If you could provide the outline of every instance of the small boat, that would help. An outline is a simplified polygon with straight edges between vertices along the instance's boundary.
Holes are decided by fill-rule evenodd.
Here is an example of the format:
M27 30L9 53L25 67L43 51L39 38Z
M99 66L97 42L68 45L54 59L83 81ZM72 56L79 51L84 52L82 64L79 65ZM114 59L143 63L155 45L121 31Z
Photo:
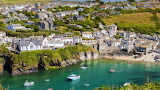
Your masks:
M113 69L108 70L111 72L115 72L115 70Z
M54 90L52 88L48 88L50 89L46 89L49 90Z
M130 85L130 82L127 82L123 84L123 86L127 86Z
M51 80L49 79L44 80L47 82Z
M72 74L67 77L68 79L74 81L72 80L76 80L80 79L80 75Z
M34 82L28 82L28 80L26 80L24 84L24 86L30 86L34 85Z
M84 86L89 86L91 84L84 84Z
M86 69L88 67L81 67L81 69Z

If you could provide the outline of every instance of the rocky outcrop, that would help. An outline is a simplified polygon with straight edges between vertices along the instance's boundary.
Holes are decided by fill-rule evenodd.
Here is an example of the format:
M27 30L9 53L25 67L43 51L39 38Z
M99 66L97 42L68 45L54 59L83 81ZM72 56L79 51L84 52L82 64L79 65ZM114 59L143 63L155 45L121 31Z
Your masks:
M13 68L12 71L11 75L19 75L31 73L36 72L38 72L38 66L31 66L33 67L29 67L19 68Z
M65 61L64 60L61 64L61 66L68 66L81 62L88 60L95 60L101 58L99 56L99 52L97 51L87 51L85 52L80 52L79 55L79 59L73 59Z

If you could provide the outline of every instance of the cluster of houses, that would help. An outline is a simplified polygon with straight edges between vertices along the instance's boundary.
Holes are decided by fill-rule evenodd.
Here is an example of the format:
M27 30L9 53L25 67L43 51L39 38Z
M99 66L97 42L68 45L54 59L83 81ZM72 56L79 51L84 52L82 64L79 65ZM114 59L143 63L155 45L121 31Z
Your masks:
M6 28L13 31L20 30L34 30L34 28L29 28L25 26L28 25L36 25L39 29L46 30L54 30L58 27L54 26L53 20L54 22L55 20L55 18L61 21L66 21L62 18L66 16L71 16L66 19L67 20L71 21L69 22L74 22L75 20L84 21L85 21L85 16L87 16L89 14L81 15L78 13L84 10L84 8L90 8L96 5L99 5L99 3L97 2L68 2L54 1L54 2L42 4L40 3L31 4L19 5L8 6L6 5L0 7L0 13L5 16L7 17L3 19L0 19L0 22L2 22L6 24L9 23L11 23L6 26ZM90 14L94 14L93 18L98 17L107 17L110 15L114 14L118 15L121 14L120 11L116 11L116 9L130 9L149 8L159 8L160 4L160 2L153 2L147 1L149 2L137 2L131 3L127 2L117 3L114 2L109 4L105 4L101 5L96 9L101 10L103 10L110 9L109 13L104 13L96 11L94 11ZM55 7L59 7L59 6L63 7L67 6L71 7L75 7L79 6L78 10L62 11L58 9L54 9ZM22 11L35 13L35 16L27 16L21 13L16 12L18 11ZM15 23L17 24L13 23L18 20L19 21L26 21L25 24ZM35 18L39 20L39 21L40 22L36 23L29 18ZM54 12L54 13L48 10L49 9L56 12ZM78 26L76 25L71 25L76 27ZM83 28L82 26L81 28Z
M92 3L94 2L86 3L73 3L55 2L51 2L53 3L41 4L37 4L37 3L33 5L22 5L6 6L0 7L0 12L1 14L6 16L8 18L0 19L0 21L4 23L8 23L10 22L12 24L7 25L6 28L13 31L20 30L34 30L34 28L27 28L23 25L15 23L17 24L15 24L13 23L17 20L18 21L24 20L26 21L25 25L36 25L40 28L38 29L47 30L55 30L54 24L53 21L55 21L55 18L58 18L60 21L63 17L68 16L73 16L67 19L70 20L77 20L84 21L85 19L83 15L79 15L79 11L83 11L83 8L78 8L77 10L67 11L61 11L53 13L51 11L47 11L47 9L51 9L54 11L56 9L53 9L54 7L63 6L61 7L67 6L74 7L78 6L85 7L89 8L95 5L97 5L100 3ZM35 13L35 16L30 17L25 15L21 13L17 13L17 11L23 11ZM39 21L40 22L36 23L29 18L35 18L39 20ZM12 13L13 15L10 14Z
M135 2L129 3L129 2L115 3L108 4L100 5L98 9L101 10L112 9L110 10L119 9L125 9L125 10L129 9L133 9L146 8L160 8L160 2L159 1L155 2L151 1L146 1L148 2Z
M113 24L114 25L104 25L100 23L99 24L100 30L96 29L95 28L93 32L81 32L81 34L80 36L76 36L71 33L61 34L60 35L52 34L47 37L39 36L31 36L27 38L19 38L7 37L5 32L1 32L0 35L1 44L4 43L4 44L9 43L10 43L10 47L8 47L10 50L18 52L29 51L38 50L49 49L53 50L66 47L69 46L74 46L80 43L87 46L91 46L96 49L100 51L100 53L103 53L120 50L121 51L131 53L136 53L147 54L152 51L155 51L160 52L159 49L156 48L160 46L159 42L160 40L160 35L152 35L154 36L143 34L137 34L132 32L120 30L117 30L117 26ZM120 35L122 38L117 39L116 40L115 35Z
M99 29L97 28L92 28L93 31L83 32L81 32L79 36L76 36L71 33L61 34L60 35L52 34L51 35L46 37L40 36L31 36L27 38L23 38L7 37L5 32L0 32L0 44L4 43L5 44L9 43L10 44L8 48L9 49L16 52L30 51L37 50L49 49L54 50L59 48L63 48L69 46L74 46L80 43L87 46L91 46L96 49L100 51L100 53L104 53L109 52L116 51L118 50L130 53L138 53L147 54L151 51L155 51L160 52L157 46L160 46L159 42L160 40L160 36L158 35L152 35L154 36L143 34L137 34L132 32L120 30L119 31L117 26L113 24L114 25L104 25L101 23L99 23ZM22 5L6 6L0 7L0 13L2 13L2 15L5 15L9 18L1 19L0 20L1 21L5 23L9 22L13 22L16 20L20 21L22 20L26 20L25 25L35 25L35 22L30 20L29 17L21 13L17 13L16 11L20 11L35 12L35 16L31 17L40 20L37 24L38 28L45 30L55 30L54 23L52 22L56 19L54 18L59 18L59 20L63 17L67 16L71 16L70 17L66 19L72 22L76 20L83 21L85 20L84 16L79 14L80 11L83 11L83 7L90 8L95 5L99 5L99 3L95 2L83 2L79 3L59 2L51 2L53 3L40 4L28 5L30 4ZM160 5L160 2L136 2L133 7L133 5L128 3L129 2L125 2L121 3L116 3L110 4L100 5L99 10L112 9L109 13L110 14L120 14L120 12L118 11L111 11L114 9L137 9L141 7L137 7L140 5L146 8L150 8L149 5L150 5L157 8L156 6ZM52 8L60 6L63 6L62 7L66 6L75 7L79 6L81 7L76 10L68 11L60 11L53 13L51 11L47 11L47 9L52 9L52 11L56 11L56 10ZM33 28L28 28L20 24L10 24L5 27L13 31L20 30L33 30ZM99 12L94 15L96 16L100 16L105 17L109 15L105 13L99 13ZM77 27L82 29L84 27L83 26L75 24L68 24L66 25ZM118 35L122 37L118 39L114 36ZM15 17L11 16L10 12L15 15L13 16Z

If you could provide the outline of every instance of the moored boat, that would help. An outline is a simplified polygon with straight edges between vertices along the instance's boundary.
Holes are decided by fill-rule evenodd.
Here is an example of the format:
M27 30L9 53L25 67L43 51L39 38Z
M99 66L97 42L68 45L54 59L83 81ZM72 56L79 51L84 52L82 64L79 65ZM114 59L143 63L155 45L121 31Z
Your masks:
M80 75L72 74L67 77L69 80L76 80L80 79Z
M44 80L47 82L51 80L49 79Z
M123 86L127 86L130 85L130 82L127 82L123 84Z
M111 72L117 72L113 69L108 70Z
M88 67L81 67L81 69L86 69Z
M91 84L84 84L84 86L89 86Z
M34 85L34 82L28 82L28 80L26 80L24 84L24 86L30 86Z
M54 90L52 88L48 88L50 89L46 89L49 90Z

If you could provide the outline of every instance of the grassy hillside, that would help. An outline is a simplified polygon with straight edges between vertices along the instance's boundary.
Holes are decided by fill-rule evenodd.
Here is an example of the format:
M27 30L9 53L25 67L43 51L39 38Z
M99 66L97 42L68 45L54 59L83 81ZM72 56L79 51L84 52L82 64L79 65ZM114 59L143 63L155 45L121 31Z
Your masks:
M140 13L126 14L115 16L108 18L103 18L102 20L108 25L115 23L120 23L124 22L126 23L122 26L126 26L125 27L129 25L127 24L130 24L134 26L149 25L154 26L155 24L155 22L150 20L150 17L153 15L150 13L146 12L144 13Z
M159 29L157 29L156 24L156 22L152 20L151 21L151 16L152 18L153 14L148 12L143 12L145 13L140 13L126 14L115 16L106 18L102 18L102 21L106 23L106 25L110 25L116 23L118 25L119 29L131 30L137 32L151 34L159 32ZM160 18L160 14L158 12L157 16Z

